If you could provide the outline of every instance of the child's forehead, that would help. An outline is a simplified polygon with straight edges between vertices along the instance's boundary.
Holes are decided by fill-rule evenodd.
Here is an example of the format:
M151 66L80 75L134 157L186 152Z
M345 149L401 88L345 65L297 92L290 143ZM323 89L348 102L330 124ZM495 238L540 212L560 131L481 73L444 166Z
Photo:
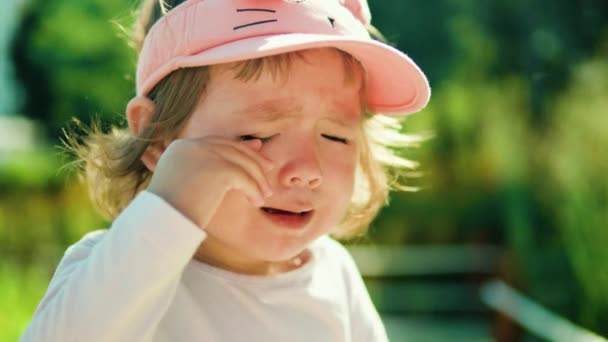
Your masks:
M249 120L257 122L274 122L285 118L288 114L309 113L316 105L325 114L341 124L351 126L353 121L357 121L366 108L363 71L358 68L356 63L344 63L351 57L334 49L329 48L304 51L230 64L219 65L211 68L209 75L209 82L200 101L205 110L235 113L230 116L239 120ZM278 73L276 79L271 76L273 65L280 66L273 71Z
M259 58L211 66L210 71L211 79L227 77L245 82L255 82L265 78L274 82L281 86L285 84L293 74L303 67L308 70L313 69L318 72L324 73L341 74L343 86L357 86L364 89L365 77L365 71L359 62L353 57L347 53L334 48L319 48L315 49L302 50ZM341 65L331 64L332 61Z
M248 120L265 123L275 122L292 118L296 118L303 113L305 107L294 98L289 97L285 98L276 97L258 101L253 101L245 107L237 107L228 114L235 119L247 119L243 123L247 124ZM361 117L360 111L350 103L343 101L333 101L328 111L324 117L340 125L350 126L358 122Z

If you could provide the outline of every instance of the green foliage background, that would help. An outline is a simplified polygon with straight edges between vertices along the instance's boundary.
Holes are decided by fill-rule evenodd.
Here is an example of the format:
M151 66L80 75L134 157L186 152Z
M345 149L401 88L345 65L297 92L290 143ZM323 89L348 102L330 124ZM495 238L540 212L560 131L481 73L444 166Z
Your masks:
M369 241L388 244L496 244L504 247L513 258L517 285L528 295L571 320L601 334L608 336L608 153L608 2L601 0L570 1L566 0L437 0L370 0L375 25L395 44L417 61L430 78L433 94L430 107L408 119L406 130L412 133L433 131L435 137L420 148L404 151L408 156L421 162L422 177L411 180L422 192L395 194L372 228ZM135 59L113 21L128 26L135 1L103 0L27 1L19 14L22 18L12 51L18 77L27 94L22 114L43 123L50 147L57 144L62 129L73 116L87 123L95 115L108 122L124 125L123 108L134 93L133 79ZM64 249L88 231L108 226L91 208L85 192L70 173L56 171L66 161L51 147L0 163L0 301L0 341L15 340L29 320Z

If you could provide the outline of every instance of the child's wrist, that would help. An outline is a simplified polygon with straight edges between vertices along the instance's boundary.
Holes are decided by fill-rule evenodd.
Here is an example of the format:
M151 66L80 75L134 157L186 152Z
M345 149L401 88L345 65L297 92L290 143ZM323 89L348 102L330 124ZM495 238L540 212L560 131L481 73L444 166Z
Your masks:
M150 187L146 191L150 192L159 197L169 205L179 212L185 217L192 222L198 227L202 229L203 226L201 225L200 218L197 218L193 211L184 204L184 200L181 200L175 196L173 193Z

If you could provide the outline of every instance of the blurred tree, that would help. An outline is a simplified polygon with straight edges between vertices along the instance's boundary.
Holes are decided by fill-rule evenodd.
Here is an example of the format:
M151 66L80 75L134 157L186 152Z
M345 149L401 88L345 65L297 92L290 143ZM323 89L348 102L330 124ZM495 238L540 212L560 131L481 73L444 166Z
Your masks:
M478 8L479 17L484 27L497 42L499 58L495 66L495 76L516 72L527 78L533 114L530 118L537 128L541 129L549 119L550 113L547 109L548 102L565 86L570 77L573 66L592 56L598 42L606 32L608 21L608 2L601 0L588 0L580 1L558 0L514 1L503 0L499 1L486 1L462 2Z
M591 58L607 33L608 15L584 25L582 17L591 11L606 14L606 5L587 2L582 9L563 2L549 4L546 16L540 9L527 14L535 6L520 1L483 3L462 1L454 5L449 24L449 71L440 82L434 84L434 99L425 111L408 119L407 131L434 130L435 138L418 150L407 151L408 155L422 162L423 178L413 180L424 189L420 193L393 194L391 206L386 208L372 230L376 241L391 243L417 243L492 242L501 244L512 251L524 291L548 307L593 330L607 335L605 318L607 287L601 285L607 273L608 259L602 254L605 249L606 195L602 175L608 167L597 160L608 143L600 138L608 135L598 129L604 127L607 89L603 67L577 66ZM550 23L551 30L568 33L564 38L542 31L531 38L544 20ZM595 195L584 189L593 184ZM587 119L585 123L576 122L582 115ZM576 181L564 181L569 173ZM557 168L555 159L562 160ZM580 68L586 70L582 78Z
M608 169L608 156L605 152L608 145L608 118L607 114L608 102L608 49L595 58L576 67L574 80L552 107L555 118L548 130L547 134L538 141L539 155L545 156L547 177L541 184L544 191L550 192L554 195L544 198L557 220L557 225L564 237L566 254L575 272L578 285L582 288L582 297L578 298L580 317L580 322L608 336L608 232L606 226L608 219L608 179L605 174Z
M17 71L17 76L26 89L26 99L24 108L21 112L32 118L39 119L47 125L48 133L52 140L56 141L62 129L73 116L89 123L91 116L98 115L108 121L116 122L116 118L120 117L126 103L134 92L132 77L134 65L134 57L108 18L116 18L118 13L129 13L126 2L118 0L105 0L75 1L63 0L50 2L37 0L32 0L23 8L21 29L15 35L13 53ZM128 25L128 14L118 20Z

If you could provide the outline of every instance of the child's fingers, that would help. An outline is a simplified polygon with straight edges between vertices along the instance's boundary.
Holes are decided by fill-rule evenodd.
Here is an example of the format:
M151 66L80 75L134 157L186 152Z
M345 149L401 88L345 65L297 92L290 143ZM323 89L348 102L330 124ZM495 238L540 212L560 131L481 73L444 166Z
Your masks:
M231 140L221 139L221 143L225 143L250 156L258 162L262 167L265 171L269 171L274 168L274 163L270 160L266 158L258 152L261 148L262 144L261 140L257 139L236 142Z
M253 150L255 151L259 151L263 145L261 140L259 139L252 139L250 140L246 140L239 142L243 145L247 146Z
M233 148L235 146L225 145L217 145L212 151L219 157L237 166L246 172L249 176L255 180L260 189L263 196L266 197L270 196L272 192L271 186L264 171L259 164L251 155L243 153L241 150Z
M263 156L259 151L262 145L262 140L256 139L251 141L246 141L236 144L235 148L239 149L255 158L262 166L265 171L271 171L275 166L273 161Z
M257 180L249 173L243 169L241 165L231 163L232 172L230 173L235 176L230 180L231 188L242 192L247 198L251 204L257 207L262 207L265 201L265 197L264 190Z
M254 139L257 142L250 143L246 146L244 142L238 142L221 137L209 136L202 138L196 139L199 143L203 143L201 147L205 146L204 149L207 153L211 153L220 160L223 160L237 166L256 182L256 185L263 199L268 196L272 195L272 188L266 176L265 171L273 167L272 162L268 160L255 150L261 148L261 141ZM252 199L256 196L249 194ZM254 200L259 204L259 199Z

